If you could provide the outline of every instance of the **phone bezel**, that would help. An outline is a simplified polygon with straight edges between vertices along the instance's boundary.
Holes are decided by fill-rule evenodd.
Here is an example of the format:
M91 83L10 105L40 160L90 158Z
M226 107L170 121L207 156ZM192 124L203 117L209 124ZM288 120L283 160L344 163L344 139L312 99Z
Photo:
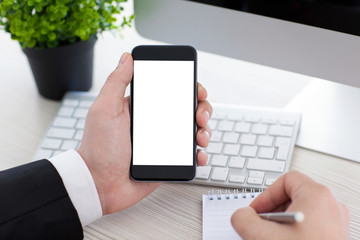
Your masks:
M195 49L192 46L176 45L167 46L169 45L144 45L135 47L132 51L133 60L159 60L194 61L194 95L193 118L193 166L173 165L133 165L133 148L131 150L131 159L130 174L131 178L137 181L190 181L195 177L196 171L196 148L197 150L196 135L197 128L196 121L197 97L197 54ZM133 78L130 85L130 105L131 127L131 145L133 146L133 115L134 103L133 99L134 95L134 78Z

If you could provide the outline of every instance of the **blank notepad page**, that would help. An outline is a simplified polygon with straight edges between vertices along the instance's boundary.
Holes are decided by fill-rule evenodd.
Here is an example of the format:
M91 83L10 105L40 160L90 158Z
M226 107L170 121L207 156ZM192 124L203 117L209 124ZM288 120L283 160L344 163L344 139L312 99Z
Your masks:
M240 193L235 195L231 194L227 195L221 194L221 199L218 198L218 195L214 194L212 198L213 200L207 195L203 195L203 240L216 239L241 239L240 237L233 228L230 220L232 215L237 209L248 206L252 201L258 194L258 193L253 194L247 193L244 199L243 194Z

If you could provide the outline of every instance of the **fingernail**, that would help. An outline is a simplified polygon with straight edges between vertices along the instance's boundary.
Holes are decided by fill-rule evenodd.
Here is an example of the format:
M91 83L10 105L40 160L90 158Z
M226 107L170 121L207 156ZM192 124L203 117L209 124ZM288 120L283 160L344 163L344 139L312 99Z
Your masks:
M205 165L207 165L209 159L208 158L208 154L203 150L199 150L206 156L206 160Z
M125 63L128 57L128 53L125 52L125 54L124 52L119 62L119 66L121 62L121 64Z
M198 85L199 90L203 89L203 87L199 82Z
M210 141L210 135L208 131L206 130L204 130L204 133L208 141Z
M203 114L204 117L206 122L208 122L208 121L210 117L209 112L208 111L204 111Z

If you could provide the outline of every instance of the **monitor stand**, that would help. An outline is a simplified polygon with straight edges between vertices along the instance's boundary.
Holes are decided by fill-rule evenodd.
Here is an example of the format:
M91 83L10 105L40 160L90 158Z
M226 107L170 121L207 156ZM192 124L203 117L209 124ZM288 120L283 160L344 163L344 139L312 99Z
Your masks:
M309 83L285 108L292 111L302 112L302 122L298 139L296 145L306 148L355 161L360 162L360 88L356 88L324 80L316 79Z

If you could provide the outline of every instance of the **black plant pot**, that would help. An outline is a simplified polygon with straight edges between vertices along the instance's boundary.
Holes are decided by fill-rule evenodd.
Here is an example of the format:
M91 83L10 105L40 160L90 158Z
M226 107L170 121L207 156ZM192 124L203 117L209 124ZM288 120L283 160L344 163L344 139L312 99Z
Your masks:
M47 98L55 100L60 100L67 91L88 91L92 85L93 63L94 47L96 40L95 38L91 38L87 41L81 41L68 45L55 48L42 49L28 48L23 49L23 51L27 57L30 65L40 94Z

